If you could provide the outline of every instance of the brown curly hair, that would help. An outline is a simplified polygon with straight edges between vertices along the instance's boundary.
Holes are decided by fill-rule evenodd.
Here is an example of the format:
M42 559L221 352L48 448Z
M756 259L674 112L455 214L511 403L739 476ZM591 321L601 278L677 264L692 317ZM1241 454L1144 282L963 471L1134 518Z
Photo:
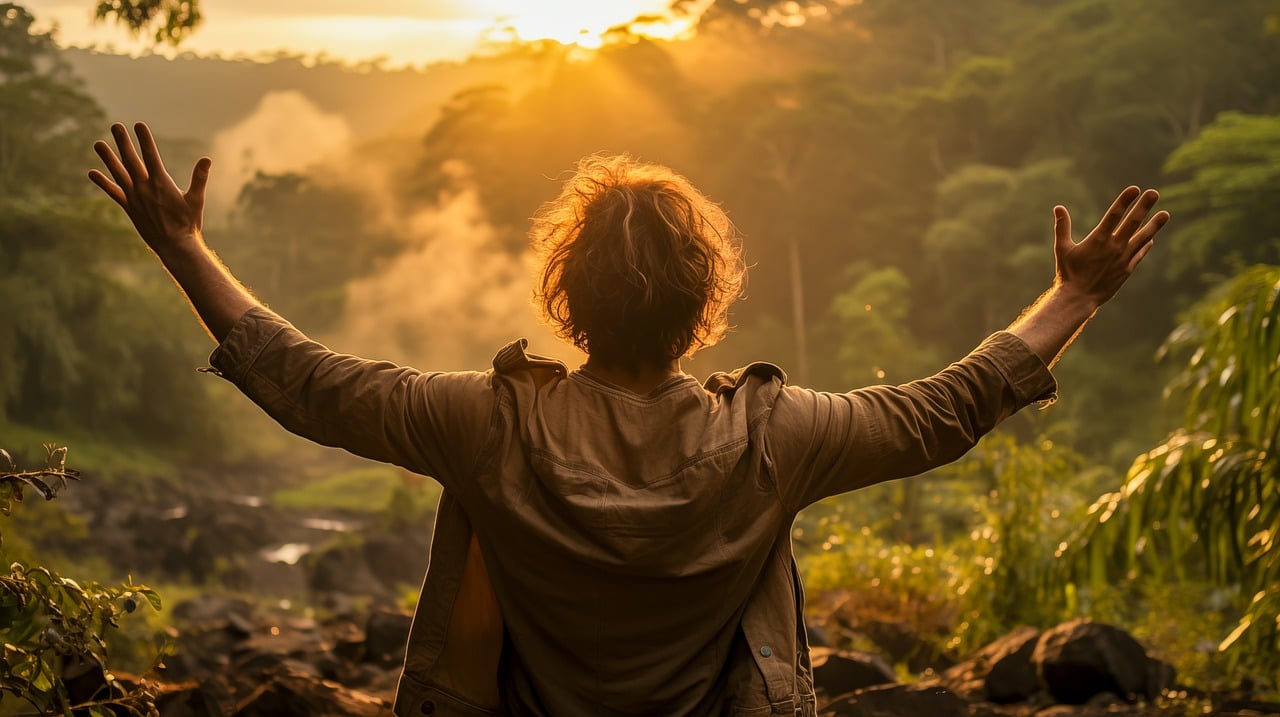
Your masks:
M601 363L629 370L662 365L716 343L728 330L727 309L740 294L746 274L737 234L725 213L693 187L688 180L666 167L642 163L626 155L585 157L556 199L544 205L535 216L530 238L544 263L535 296L544 317L567 339Z

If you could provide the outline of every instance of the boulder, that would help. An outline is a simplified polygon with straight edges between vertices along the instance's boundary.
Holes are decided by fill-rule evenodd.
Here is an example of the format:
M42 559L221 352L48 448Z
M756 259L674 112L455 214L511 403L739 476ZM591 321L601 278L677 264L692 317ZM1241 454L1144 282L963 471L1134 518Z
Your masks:
M403 662L412 618L411 614L387 610L377 610L370 614L366 627L365 654L364 661L385 667L397 667Z
M319 594L328 592L386 597L389 593L385 585L374 575L366 558L363 546L356 542L343 541L312 552L304 557L302 562L306 571L308 587Z
M895 685L865 689L842 697L824 707L821 713L830 717L970 717L970 703L943 686Z
M1080 619L1059 625L1043 633L1036 645L1032 659L1049 692L1057 702L1068 704L1086 704L1096 695L1108 691L1130 701L1143 697L1157 695L1172 682L1171 668L1154 667L1144 648L1130 635L1118 627L1085 619Z
M347 689L335 683L317 679L309 675L290 672L273 676L238 703L233 713L234 717L391 717L390 705L383 700L354 690Z
M828 696L835 697L873 686L898 683L892 667L879 656L867 653L818 647L810 650L813 669L814 687Z
M431 534L427 531L405 531L392 535L384 534L375 534L367 536L363 542L362 551L363 557L373 575L385 586L392 587L398 584L420 585L427 567Z
M916 624L906 620L866 619L852 628L868 637L893 663L905 663L910 671L918 673L929 669L944 670L954 665L954 658L939 649L936 639L931 640L924 636Z
M1043 692L1045 687L1032 660L1041 633L1034 628L1023 626L998 639L946 671L939 682L970 699L985 700L1000 704L1006 704L1025 701Z
M162 685L161 691L156 700L156 707L162 717L221 717L228 713L224 704L228 697L227 690L218 681L210 681L203 683L193 681L177 685Z

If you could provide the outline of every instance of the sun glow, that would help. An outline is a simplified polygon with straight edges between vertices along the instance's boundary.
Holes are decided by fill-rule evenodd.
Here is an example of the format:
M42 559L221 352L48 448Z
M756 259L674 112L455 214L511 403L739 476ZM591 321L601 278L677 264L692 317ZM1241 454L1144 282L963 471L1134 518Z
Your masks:
M684 16L671 15L668 0L631 0L627 2L601 2L597 0L561 0L532 3L509 0L489 0L468 4L475 9L493 13L496 21L487 38L498 43L510 41L525 42L548 40L589 49L597 49L605 43L611 31L618 28L626 28L632 33L658 39L674 39L687 35L695 23L698 12L694 11Z
M179 48L157 47L111 23L93 23L90 4L83 0L26 0L46 27L57 25L62 43L83 47L92 46L135 54L154 52L171 56L183 52L266 59L280 52L359 63L378 59L392 66L420 65L443 60L460 60L514 43L549 40L593 51L620 35L610 31L622 27L634 35L662 39L686 38L711 0L697 0L680 15L671 13L669 0L430 0L367 0L355 6L330 0L314 3L297 3L290 0L264 0L211 3L202 26Z

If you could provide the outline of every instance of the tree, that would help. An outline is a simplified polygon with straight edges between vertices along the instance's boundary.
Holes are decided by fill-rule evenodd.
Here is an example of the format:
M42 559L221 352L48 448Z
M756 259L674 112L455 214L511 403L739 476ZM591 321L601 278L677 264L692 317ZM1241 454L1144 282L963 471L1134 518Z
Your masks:
M965 166L943 180L938 189L938 217L925 234L923 260L930 269L929 333L951 353L964 351L978 338L1005 327L1018 311L1048 285L1053 276L1053 259L1047 238L1052 224L1049 209L1057 203L1068 205L1077 217L1091 214L1089 194L1068 160L1054 158L1014 169L981 165Z
M324 328L338 317L344 305L346 283L373 270L380 260L392 254L400 245L392 232L379 226L372 201L351 189L327 184L297 173L273 174L259 173L241 189L224 253L250 286L261 292L263 297L298 322Z
M137 35L143 32L151 31L155 42L177 46L199 27L203 20L201 11L200 0L98 0L95 6L95 15L98 20L113 19Z
M701 128L707 140L701 145L709 160L712 195L739 209L734 220L756 238L747 251L751 259L786 269L773 271L774 281L785 276L782 289L765 284L763 294L784 297L790 309L795 361L793 375L800 385L810 385L809 332L811 293L834 277L828 273L813 277L814 266L839 269L850 263L849 249L855 245L847 218L851 205L874 202L876 178L867 172L856 154L872 139L867 128L879 115L859 111L864 107L843 78L832 72L810 72L796 77L752 82L740 87L708 109ZM835 260L826 251L845 256Z
M1230 112L1221 114L1198 135L1170 154L1164 170L1185 179L1164 191L1165 198L1178 218L1172 241L1173 249L1169 269L1174 278L1205 282L1219 281L1257 263L1280 263L1280 202L1276 201L1280 178L1280 115L1261 116Z
M181 435L201 435L196 445L215 453L221 444L206 392L209 383L184 367L206 339L173 295L170 283L149 264L153 261L107 201L89 196L91 188L83 174L91 146L104 124L100 107L83 91L61 57L50 33L33 32L34 17L13 3L0 3L0 142L0 348L0 418L35 424L64 423L118 434L124 429L169 442Z
M79 185L84 151L91 143L102 121L101 110L81 86L61 56L50 32L40 33L32 31L35 19L26 9L12 2L0 2L0 118L0 195L25 199L39 193L66 193L66 187Z

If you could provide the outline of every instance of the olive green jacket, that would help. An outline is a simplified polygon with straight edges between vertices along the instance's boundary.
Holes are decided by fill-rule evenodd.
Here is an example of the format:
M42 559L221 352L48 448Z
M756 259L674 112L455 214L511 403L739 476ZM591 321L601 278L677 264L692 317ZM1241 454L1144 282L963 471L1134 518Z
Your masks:
M642 397L561 363L527 354L523 340L501 349L488 372L429 373L331 352L265 309L248 311L210 358L213 367L289 430L313 440L434 477L445 487L434 526L432 549L394 708L397 715L814 715L815 705L802 615L803 595L791 548L792 521L802 508L828 496L923 471L956 459L1005 417L1034 400L1052 401L1056 384L1042 362L1012 333L996 333L964 359L932 377L898 387L876 386L837 395L790 387L777 367L760 363L701 383L683 374Z

